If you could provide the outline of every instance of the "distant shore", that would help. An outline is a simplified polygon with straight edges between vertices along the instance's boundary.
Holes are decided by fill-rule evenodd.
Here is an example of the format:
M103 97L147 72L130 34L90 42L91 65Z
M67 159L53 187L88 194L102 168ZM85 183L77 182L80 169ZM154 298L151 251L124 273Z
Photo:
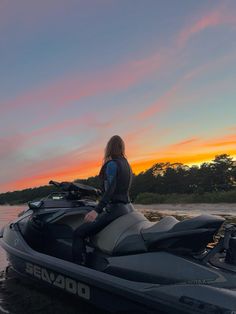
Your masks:
M180 203L182 202L176 203L177 202L171 203L155 203L145 204L132 202L135 206L136 207L143 207L147 208L160 209L160 208L164 210L170 208L177 209L184 208L188 209L190 205L192 207L190 208L195 208L202 207L206 209L208 207L216 209L226 208L225 207L236 210L236 202L232 203L233 202L226 202L212 203L208 202L190 203ZM13 203L11 204L0 204L0 206L18 206L16 205L22 206L26 206L29 204L25 203Z
M167 215L178 215L195 216L199 215L203 213L219 215L228 216L236 216L236 203L190 203L186 204L147 204L149 205L141 204L134 204L135 208L140 211L144 213L153 212L158 212L158 214Z

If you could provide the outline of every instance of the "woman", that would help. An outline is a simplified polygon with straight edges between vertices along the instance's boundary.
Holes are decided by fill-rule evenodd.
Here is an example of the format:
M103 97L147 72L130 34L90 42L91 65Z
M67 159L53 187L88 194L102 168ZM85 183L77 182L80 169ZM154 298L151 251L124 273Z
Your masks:
M132 172L127 160L125 157L125 146L124 142L120 136L116 135L111 137L107 144L105 151L104 162L99 174L102 181L103 195L99 203L94 209L87 213L84 219L84 224L80 226L74 231L73 240L73 248L72 246L74 262L84 265L86 257L86 247L84 241L84 239L99 232L100 231L115 219L122 215L126 214L132 210L132 207L125 205L130 203L129 193L132 177Z

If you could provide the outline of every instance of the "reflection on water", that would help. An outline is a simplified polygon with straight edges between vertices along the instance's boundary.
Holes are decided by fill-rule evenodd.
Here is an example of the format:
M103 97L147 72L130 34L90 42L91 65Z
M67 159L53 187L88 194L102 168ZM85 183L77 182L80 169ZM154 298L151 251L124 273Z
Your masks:
M10 269L10 271L6 272L7 262L5 253L0 246L0 313L17 314L34 314L38 313L53 314L55 313L60 314L68 313L66 314L99 314L105 314L104 310L101 312L90 305L67 296L61 292L56 290L50 290L47 288L38 287L31 281L22 278L18 276ZM158 220L167 215L172 215L180 220L187 217L199 215L203 213L217 214L223 216L229 221L236 222L236 208L235 204L194 204L174 205L162 204L160 205L136 205L136 208L144 213L150 220L154 221ZM13 219L26 207L24 206L0 206L0 228Z

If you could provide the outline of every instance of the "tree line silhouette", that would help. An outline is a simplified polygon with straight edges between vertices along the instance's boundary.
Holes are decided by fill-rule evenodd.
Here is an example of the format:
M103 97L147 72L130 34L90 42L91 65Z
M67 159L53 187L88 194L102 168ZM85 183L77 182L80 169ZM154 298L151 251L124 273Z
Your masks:
M201 202L207 194L206 200L210 202L215 200L209 195L224 195L223 201L236 202L236 163L230 155L223 154L216 156L211 162L203 163L199 166L188 166L181 163L173 163L167 162L154 164L151 168L138 174L133 176L133 181L131 189L131 197L133 201L142 203L163 202L183 200L183 195L192 197L185 197L185 200ZM44 197L53 191L55 191L55 187L47 186L43 186L38 188L28 189L0 194L0 204L15 204L24 203L34 199L39 199ZM78 179L74 182L79 182L97 187L101 186L99 176L95 176L87 179ZM178 195L174 199L173 195Z
M203 163L199 166L194 165L190 167L180 163L157 163L147 170L134 177L134 182L132 190L133 196L136 197L139 193L148 192L161 194L182 193L196 193L201 194L207 192L213 192L228 191L234 189L236 186L236 164L232 157L226 154L217 155L211 163Z

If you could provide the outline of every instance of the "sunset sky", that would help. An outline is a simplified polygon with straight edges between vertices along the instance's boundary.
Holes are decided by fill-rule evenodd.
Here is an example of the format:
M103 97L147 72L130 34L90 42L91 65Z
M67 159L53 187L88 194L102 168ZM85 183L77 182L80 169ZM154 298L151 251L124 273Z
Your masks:
M108 139L116 133L125 139L128 159L136 173L146 169L156 162L165 161L196 164L213 159L216 154L227 153L236 158L236 0L35 0L0 0L0 193L30 187L47 184L49 180L69 180L96 175L102 162L104 148Z

